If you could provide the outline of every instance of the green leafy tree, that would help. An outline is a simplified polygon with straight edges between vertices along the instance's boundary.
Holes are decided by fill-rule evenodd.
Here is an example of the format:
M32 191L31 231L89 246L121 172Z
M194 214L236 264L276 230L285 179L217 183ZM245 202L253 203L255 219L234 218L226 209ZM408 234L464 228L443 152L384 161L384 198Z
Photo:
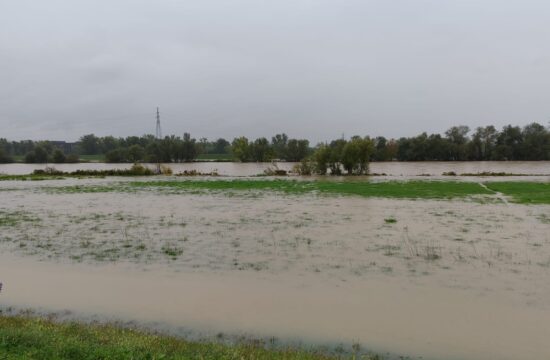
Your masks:
M41 145L37 146L36 146L34 150L34 162L39 163L47 163L48 161L48 153L45 147Z
M319 144L314 152L312 156L313 161L315 164L315 169L318 174L323 175L327 174L331 153L330 147L324 144Z
M251 157L251 148L248 139L243 136L234 139L232 143L231 148L232 153L235 158L242 162L246 162L250 161Z
M268 140L264 137L255 140L253 144L251 145L251 149L252 159L257 162L267 162L272 160L274 156L273 150Z
M78 145L80 150L80 154L93 155L98 154L100 150L100 144L99 146L100 141L98 137L97 137L93 134L89 134L81 137Z
M3 148L0 148L0 163L11 163L13 162L13 158L8 154L7 153Z
M467 150L466 145L468 141L467 135L470 130L468 126L455 126L446 131L445 134L448 140L451 144L449 154L449 160L459 161L466 160L467 156Z
M34 151L30 151L25 155L24 160L25 163L34 163L36 162L35 157L35 153Z
M523 142L521 148L521 157L525 160L545 160L550 158L550 134L545 127L537 123L531 123L523 128L522 134L523 136Z
M348 142L344 145L342 149L340 162L349 175L353 174L358 172L359 156L360 149L358 141L354 140Z
M342 147L341 160L342 165L349 175L354 174L364 174L368 173L370 157L374 150L374 143L368 138L354 137Z
M522 160L522 153L521 149L523 146L523 135L521 130L518 126L514 127L510 125L504 127L498 135L495 150L495 160Z
M133 144L135 145L131 145L128 149L128 160L131 162L138 162L143 160L145 155L145 151L143 147L137 144Z
M222 138L220 138L215 141L213 148L213 153L218 154L227 154L230 150L230 146L231 144L226 140Z
M273 137L271 142L272 144L272 148L274 153L274 157L278 159L287 159L287 150L288 137L286 134L282 133L283 134L278 134Z
M188 133L184 133L182 145L182 155L183 161L188 162L195 160L199 153L199 149L198 147L195 139L190 137L192 136Z
M97 142L99 145L99 149L102 154L105 154L110 151L120 147L123 147L123 144L121 144L121 141L117 139L112 136L105 136L107 137L99 138ZM92 152L94 148L94 147L92 144L91 149Z
M309 141L304 139L299 140L297 139L289 139L287 145L286 156L283 158L288 161L296 162L300 161L304 159L308 156L310 150L309 147Z
M346 145L347 141L343 139L339 139L331 142L329 146L330 146L330 150L329 163L330 173L333 175L342 175L341 163L342 165L342 157L344 146Z
M158 141L153 141L155 142L150 142L147 146L145 150L145 157L147 161L147 162L154 163L161 162L162 158L161 154L161 150Z
M105 154L105 158L106 162L111 163L124 163L128 161L128 153L125 148L118 148L108 152Z

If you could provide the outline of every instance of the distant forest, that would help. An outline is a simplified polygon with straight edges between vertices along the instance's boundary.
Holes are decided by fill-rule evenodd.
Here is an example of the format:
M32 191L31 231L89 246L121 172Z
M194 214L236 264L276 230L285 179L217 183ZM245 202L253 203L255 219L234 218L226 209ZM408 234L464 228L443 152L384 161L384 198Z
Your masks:
M188 162L200 160L219 160L249 162L265 162L275 160L298 162L308 159L325 159L327 163L345 163L347 157L360 157L363 161L470 161L493 160L550 160L550 130L541 124L533 123L522 127L507 125L499 131L493 126L479 127L472 132L467 126L453 126L443 134L429 134L425 133L412 137L404 137L397 139L388 139L384 137L367 137L355 136L347 140L342 138L312 146L307 139L293 139L284 134L278 134L269 139L262 137L253 140L245 137L234 138L231 142L222 138L212 141L202 138L198 140L185 133L182 137L171 135L159 140L152 135L134 136L123 138L116 138L112 136L98 137L92 134L82 136L78 142L70 143L59 141L9 141L0 137L0 162L5 163L17 161L31 163L53 163L76 162L86 159L109 162Z

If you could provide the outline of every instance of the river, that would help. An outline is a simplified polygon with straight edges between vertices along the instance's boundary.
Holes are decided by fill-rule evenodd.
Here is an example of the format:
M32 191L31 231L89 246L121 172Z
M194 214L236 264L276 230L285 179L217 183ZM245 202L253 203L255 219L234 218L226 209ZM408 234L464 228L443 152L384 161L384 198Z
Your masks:
M458 174L487 172L550 176L550 161L483 161L477 162L470 161L466 162L374 162L370 164L370 172L376 174L385 174L389 176L398 177L433 176L437 177L446 172L454 172ZM201 173L207 173L216 172L221 175L230 176L251 176L261 174L267 169L276 165L279 169L290 170L296 163L285 162L271 163L248 163L226 162L195 162L193 163L174 163L166 164L176 173L195 170ZM47 167L54 167L59 170L69 172L77 170L94 170L125 169L130 168L133 164L95 163L57 164L26 164L17 163L13 164L0 164L0 174L30 174L36 169L43 169ZM155 164L144 164L152 168Z

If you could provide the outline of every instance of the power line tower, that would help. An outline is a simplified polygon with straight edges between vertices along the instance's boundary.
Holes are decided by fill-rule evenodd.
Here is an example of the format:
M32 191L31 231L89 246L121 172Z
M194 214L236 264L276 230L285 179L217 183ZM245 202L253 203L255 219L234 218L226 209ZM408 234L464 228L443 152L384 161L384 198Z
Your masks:
M159 140L162 140L162 135L161 131L160 118L159 108L157 106L156 119L156 133L155 138L156 136L157 143L161 141ZM161 169L160 158L157 158L156 170L156 174L160 174L161 173ZM158 143L157 146L159 145Z
M161 128L160 121L160 116L159 109L157 106L156 119L156 139L161 140L162 138Z

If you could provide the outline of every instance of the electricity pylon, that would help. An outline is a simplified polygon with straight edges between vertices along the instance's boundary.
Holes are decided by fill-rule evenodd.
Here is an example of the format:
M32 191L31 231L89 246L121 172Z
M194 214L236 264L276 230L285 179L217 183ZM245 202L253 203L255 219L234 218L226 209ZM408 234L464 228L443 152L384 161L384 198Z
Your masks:
M160 146L160 140L162 140L162 135L161 131L160 118L159 108L157 106L156 119L156 134L157 146ZM160 175L161 171L160 157L157 157L156 173Z
M159 109L157 106L156 121L156 139L161 140L162 138L161 128L160 121L160 116Z

